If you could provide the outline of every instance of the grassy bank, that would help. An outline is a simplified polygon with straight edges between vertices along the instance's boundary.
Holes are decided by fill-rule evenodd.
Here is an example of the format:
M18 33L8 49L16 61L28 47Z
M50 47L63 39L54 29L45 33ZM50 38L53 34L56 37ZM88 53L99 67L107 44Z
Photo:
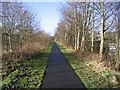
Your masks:
M60 48L62 52L68 60L71 65L75 71L76 73L81 79L85 85L88 89L93 88L115 88L117 87L118 89L118 86L115 80L115 78L113 74L114 73L112 73L108 70L98 67L98 63L97 65L95 62L88 60L84 59L80 59L80 57L75 57L72 53L73 51L72 50L68 48L64 48L61 44L59 44L59 48Z
M41 84L42 79L45 71L45 68L47 64L48 59L52 46L52 44L49 44L48 47L46 47L43 51L36 54L30 59L23 60L17 61L3 61L3 65L7 67L11 67L15 69L10 70L9 68L8 70L6 69L3 70L2 73L3 78L1 86L2 84L2 89L11 88L39 88Z

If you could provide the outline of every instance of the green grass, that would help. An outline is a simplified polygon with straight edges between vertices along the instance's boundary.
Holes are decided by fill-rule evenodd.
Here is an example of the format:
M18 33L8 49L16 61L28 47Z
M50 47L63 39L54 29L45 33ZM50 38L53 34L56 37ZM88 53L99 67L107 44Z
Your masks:
M48 47L41 52L36 55L32 58L27 60L22 60L16 63L15 63L11 61L6 62L4 63L10 66L8 67L12 67L16 68L15 67L17 68L12 70L15 70L11 72L7 71L10 73L8 73L4 71L3 74L5 75L2 81L2 89L13 88L39 88L41 84L41 80L42 81L45 70L45 68L47 64L48 59L52 46L52 45L51 43Z
M65 48L64 49L62 45L58 44L60 49L61 49L62 52L68 60L71 66L72 66L76 73L80 78L88 89L93 88L106 88L110 87L108 80L107 76L108 77L112 77L112 75L109 71L101 72L99 73L92 69L94 67L91 63L88 67L87 63L88 64L91 62L88 60L81 60L79 57L79 59L73 55L69 51L69 50ZM110 86L113 87L117 87L115 86Z

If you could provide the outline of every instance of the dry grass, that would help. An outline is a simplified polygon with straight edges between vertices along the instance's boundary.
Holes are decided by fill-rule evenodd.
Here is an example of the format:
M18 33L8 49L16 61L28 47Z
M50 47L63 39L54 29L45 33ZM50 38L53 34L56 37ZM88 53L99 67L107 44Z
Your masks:
M76 57L81 60L86 60L86 65L91 68L91 70L99 74L105 78L107 79L106 76L107 73L108 75L110 71L111 76L109 77L109 81L108 82L110 83L111 87L119 87L119 83L120 83L118 79L117 77L116 79L116 75L119 75L120 77L120 73L114 70L115 62L114 60L106 59L105 59L101 61L101 59L98 53L94 53L93 51L93 53L88 51L86 52L81 51L83 50L78 50L76 51L73 49L69 47L62 44L59 44L66 47L63 47L67 49L67 52L71 53Z
M118 83L120 83L120 82L118 82L118 78L115 76L118 75L120 76L120 73L116 71L115 72L114 66L115 68L115 62L109 59L105 59L101 61L99 54L95 53L91 53L79 51L76 51L74 55L82 59L87 60L86 65L90 67L91 67L91 69L97 73L101 74L103 77L106 77L106 73L109 72L110 72L112 76L109 77L109 84L110 82L111 86L115 86L119 84Z
M30 43L32 42L28 43L30 42L27 43L22 46L22 48L21 50L19 46L15 51L10 52L6 51L3 51L2 54L3 58L2 56L3 60L5 59L9 59L16 60L14 59L20 60L18 59L25 58L23 59L31 57L32 55L38 52L39 52L44 49L45 46L48 45L49 42L36 42Z
M24 45L22 49L22 51L23 55L28 56L32 55L34 53L42 50L43 49L43 45L42 47L40 43L28 43Z
M58 45L63 46L65 47L63 48L67 48L68 52L73 53L74 55L75 51L72 47L62 43L58 42L57 41Z

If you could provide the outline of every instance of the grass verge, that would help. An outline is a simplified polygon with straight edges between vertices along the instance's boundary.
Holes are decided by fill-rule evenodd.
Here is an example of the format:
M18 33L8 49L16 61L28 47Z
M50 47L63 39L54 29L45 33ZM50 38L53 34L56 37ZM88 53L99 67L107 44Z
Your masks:
M93 88L115 88L117 87L117 83L115 81L114 83L114 78L111 72L107 70L101 70L101 68L99 68L99 70L95 69L96 65L95 67L94 63L90 63L92 62L88 60L83 59L85 60L80 60L82 59L78 58L71 54L71 51L73 50L70 50L66 48L65 48L60 44L58 42L59 48L60 48L62 52L68 60L71 66L72 66L76 73L80 78L88 89ZM100 69L101 72L99 72Z
M8 73L10 74L6 74L6 77L5 75L2 81L1 87L2 89L15 88L39 88L41 84L42 79L45 71L45 67L46 67L49 55L51 51L52 45L51 43L50 45L41 52L37 54L33 57L30 59L26 60L22 60L16 63L13 62L15 61L8 61L7 63L7 59L3 64L8 64L10 68L11 67L15 68L15 67L17 68L12 70L15 70ZM3 75L5 72L4 70Z

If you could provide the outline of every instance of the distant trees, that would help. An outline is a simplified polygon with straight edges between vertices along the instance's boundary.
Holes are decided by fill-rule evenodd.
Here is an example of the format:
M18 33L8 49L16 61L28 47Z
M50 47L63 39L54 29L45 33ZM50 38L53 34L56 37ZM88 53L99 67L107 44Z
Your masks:
M91 15L91 11L90 6L89 8L90 3L82 2L73 2L71 3L69 2L67 7L63 7L62 12L61 10L64 20L65 23L66 21L66 27L67 27L66 31L67 33L68 41L69 41L71 42L66 42L70 45L72 45L72 47L76 50L80 49L84 51L85 49L85 43L86 41L84 40L89 39L89 35L87 38L86 35L88 35L90 32L90 28L89 28L91 24L90 25Z
M101 1L103 2L71 2L67 3L64 5L62 5L61 11L62 15L62 19L60 23L62 25L63 23L65 33L61 30L64 30L58 24L57 31L55 37L56 37L56 41L59 41L62 37L62 41L65 41L64 45L65 44L72 46L75 50L79 50L85 52L87 51L92 52L90 51L94 52L96 47L99 49L100 50L96 52L100 54L99 55L102 61L105 57L109 57L110 56L108 52L109 52L109 49L113 49L113 45L111 48L112 43L116 43L115 38L115 34L114 33L120 29L116 29L116 23L114 16L115 11L116 13L115 4L114 2L107 2ZM112 36L113 34L113 38L107 36L111 33ZM117 36L117 41L118 43L119 39ZM97 42L99 42L99 44L96 45ZM64 35L66 32L66 36ZM115 17L118 18L116 15ZM117 26L119 26L118 23ZM66 39L67 36L67 41ZM117 1L116 3L118 3ZM119 45L118 46L119 48Z
M24 3L18 2L1 2L2 10L1 9L2 25L0 27L2 31L2 42L3 54L12 55L12 57L16 56L18 55L14 55L18 53L19 57L23 56L23 52L25 51L25 47L29 53L33 53L35 51L34 48L36 48L36 47L35 43L39 43L39 47L36 50L39 50L43 48L48 42L49 44L49 35L44 32L42 32L41 26L36 22L36 18L35 14L28 11L23 4ZM36 31L40 31L41 32L36 32ZM30 47L29 48L29 49L26 48ZM45 35L46 37L43 36ZM46 41L47 39L47 43ZM30 50L32 51L29 51Z

